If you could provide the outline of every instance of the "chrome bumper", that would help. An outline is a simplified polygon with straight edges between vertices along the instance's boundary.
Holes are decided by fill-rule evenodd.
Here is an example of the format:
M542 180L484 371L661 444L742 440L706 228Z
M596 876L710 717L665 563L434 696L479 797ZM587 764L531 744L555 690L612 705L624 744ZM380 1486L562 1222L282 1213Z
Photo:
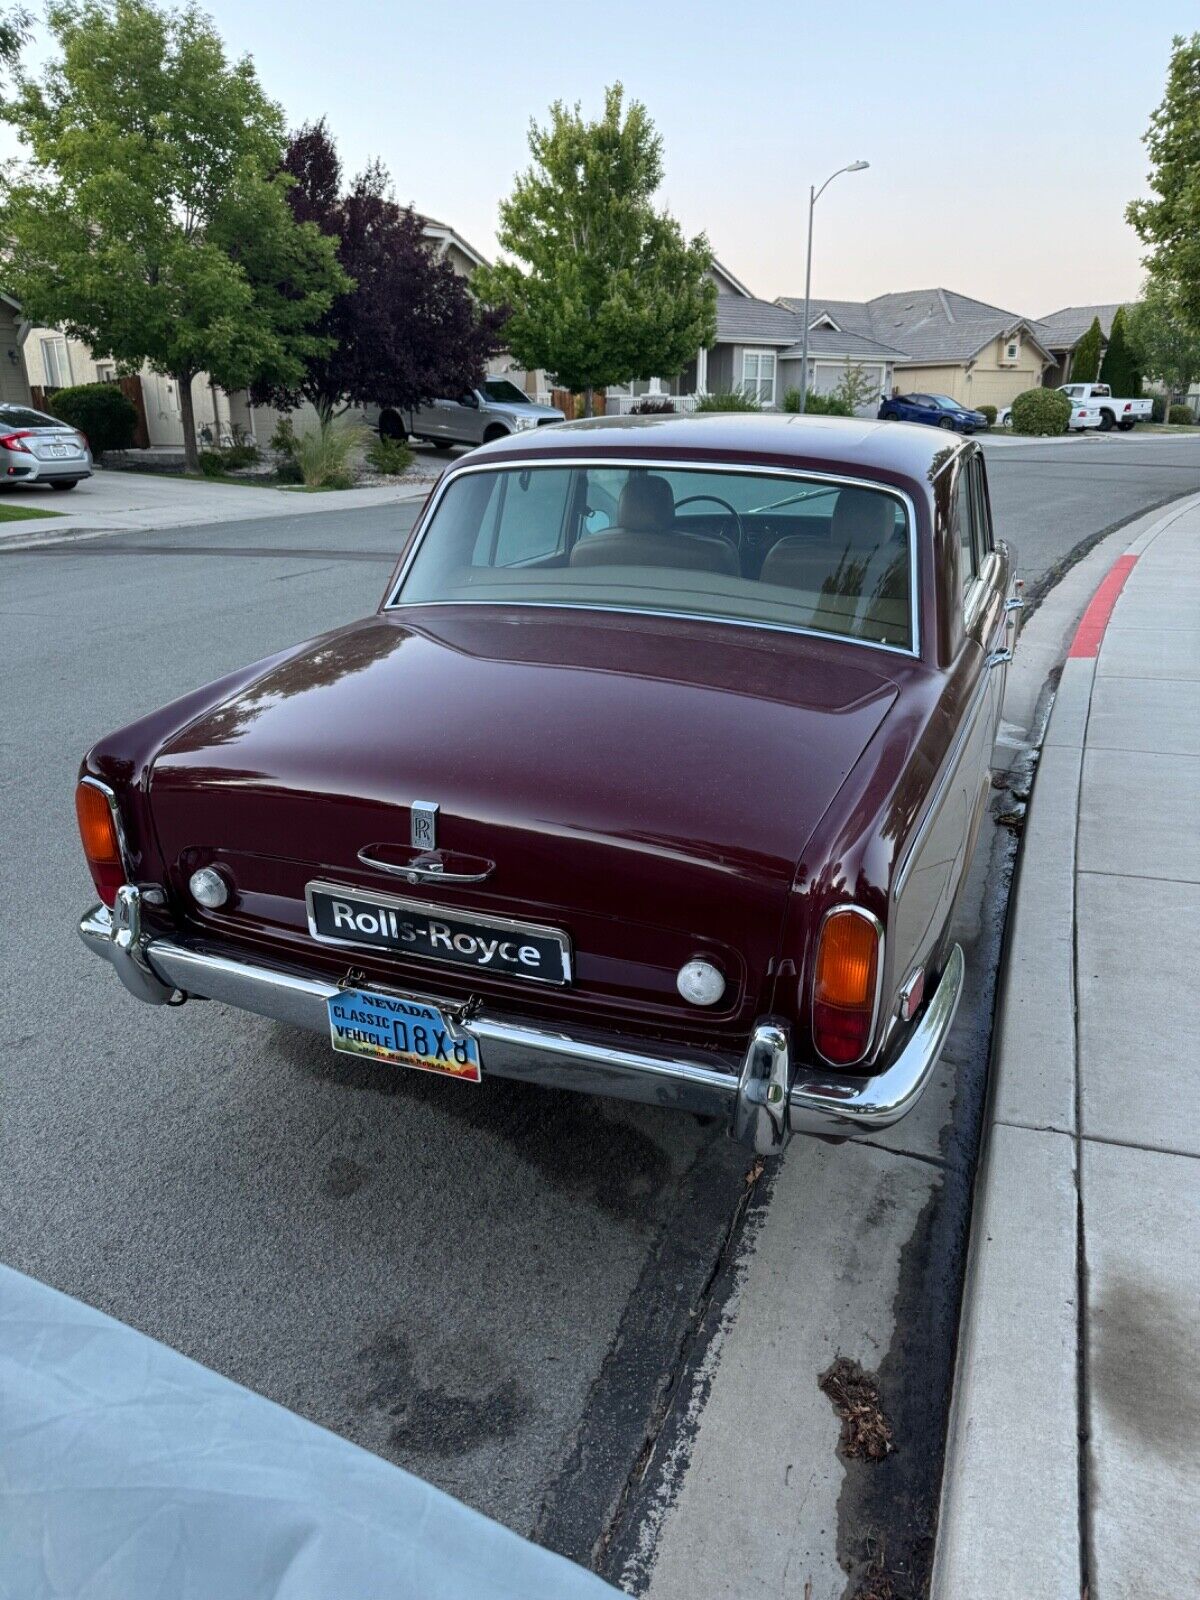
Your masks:
M902 1049L886 1068L873 1076L834 1075L791 1063L789 1030L781 1020L766 1017L756 1025L741 1065L731 1059L728 1070L672 1053L629 1049L602 1035L567 1034L477 1011L457 1024L479 1041L486 1074L725 1117L733 1137L763 1155L781 1152L792 1132L851 1137L887 1128L908 1113L922 1094L951 1026L962 990L964 966L961 948L953 946L937 988ZM83 943L112 964L127 989L139 1000L160 1004L190 996L207 998L324 1034L328 1032L326 1001L340 992L337 985L290 971L238 961L141 933L140 891L128 885L119 889L114 911L96 905L80 921Z

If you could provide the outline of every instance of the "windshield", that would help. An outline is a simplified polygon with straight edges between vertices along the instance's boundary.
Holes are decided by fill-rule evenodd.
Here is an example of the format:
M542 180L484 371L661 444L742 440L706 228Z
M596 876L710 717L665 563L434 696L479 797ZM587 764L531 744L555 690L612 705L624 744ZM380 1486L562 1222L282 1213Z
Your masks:
M485 381L484 387L488 399L504 402L530 403L528 395L511 381L501 378L490 378Z
M456 473L437 503L391 604L472 603L568 606L667 613L809 630L910 650L915 646L912 613L912 532L903 499L876 486L831 484L804 476L694 470L599 463L587 466L519 465Z

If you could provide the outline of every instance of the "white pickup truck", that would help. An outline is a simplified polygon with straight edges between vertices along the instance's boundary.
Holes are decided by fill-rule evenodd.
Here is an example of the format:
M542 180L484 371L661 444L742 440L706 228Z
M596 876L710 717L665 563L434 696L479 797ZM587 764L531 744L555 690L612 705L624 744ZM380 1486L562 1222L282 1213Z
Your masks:
M1114 398L1108 385L1097 383L1077 383L1060 386L1058 392L1064 394L1071 403L1072 410L1067 425L1068 431L1082 431L1097 428L1106 432L1117 426L1121 431L1130 431L1137 421L1150 421L1152 413L1152 399L1130 399ZM997 420L1002 427L1011 426L1011 405L1001 408Z

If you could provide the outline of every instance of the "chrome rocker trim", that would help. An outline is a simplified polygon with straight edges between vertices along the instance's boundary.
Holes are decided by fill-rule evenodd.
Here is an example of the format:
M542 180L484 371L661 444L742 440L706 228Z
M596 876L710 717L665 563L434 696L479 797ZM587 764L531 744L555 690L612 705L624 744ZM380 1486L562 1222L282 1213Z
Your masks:
M667 1053L651 1053L617 1045L610 1036L563 1033L477 1011L454 1023L482 1044L485 1074L724 1117L737 1140L763 1156L780 1153L793 1132L848 1138L891 1126L910 1111L924 1090L952 1024L963 986L964 962L960 946L953 945L937 988L897 1057L877 1075L838 1075L790 1062L790 1032L782 1019L767 1017L756 1024L740 1068L732 1056L727 1070ZM279 1021L327 1034L327 1000L339 993L338 985L293 972L241 961L141 933L141 891L127 884L118 891L115 913L98 904L83 916L79 930L83 943L110 963L131 995L152 1004L177 1003L188 994L218 1001Z

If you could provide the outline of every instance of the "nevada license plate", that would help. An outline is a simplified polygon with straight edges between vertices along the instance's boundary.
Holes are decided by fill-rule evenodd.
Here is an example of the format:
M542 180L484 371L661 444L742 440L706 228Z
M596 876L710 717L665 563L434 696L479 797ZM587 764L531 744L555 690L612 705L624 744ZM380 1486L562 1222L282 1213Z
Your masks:
M327 1000L332 1047L337 1052L436 1073L476 1083L481 1082L481 1067L478 1043L460 1029L453 1029L439 1008L427 1004L365 990L347 989Z

